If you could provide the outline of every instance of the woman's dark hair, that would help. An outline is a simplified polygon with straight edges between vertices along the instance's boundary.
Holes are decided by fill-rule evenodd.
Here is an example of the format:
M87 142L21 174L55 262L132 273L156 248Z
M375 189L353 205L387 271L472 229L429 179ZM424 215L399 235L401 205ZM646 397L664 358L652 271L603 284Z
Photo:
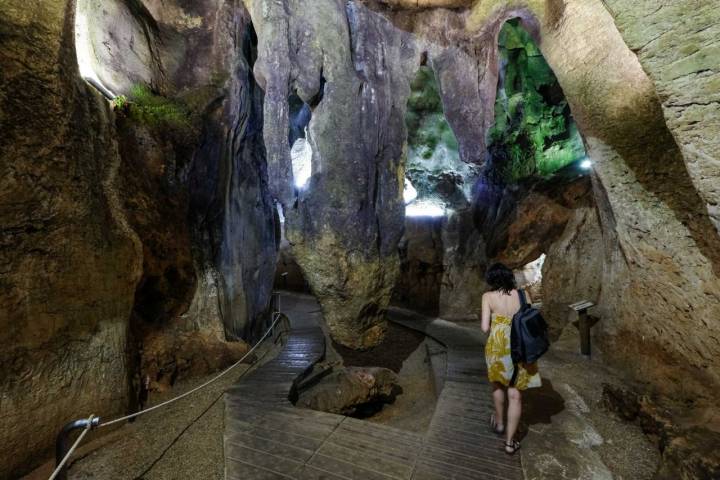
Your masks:
M517 288L513 272L508 267L501 263L495 263L488 268L485 275L485 279L492 291L497 291L499 290L508 295L513 289Z

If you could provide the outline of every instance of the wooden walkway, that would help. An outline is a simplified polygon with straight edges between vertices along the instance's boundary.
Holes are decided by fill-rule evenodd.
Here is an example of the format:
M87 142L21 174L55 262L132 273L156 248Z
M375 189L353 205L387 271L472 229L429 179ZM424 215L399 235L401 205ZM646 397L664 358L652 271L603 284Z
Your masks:
M390 314L393 321L422 331L447 347L447 361L446 374L442 382L442 387L431 423L425 435L423 449L412 479L456 479L460 480L495 479L522 480L523 476L519 455L509 456L504 453L501 438L492 433L489 427L489 417L494 410L484 357L484 345L477 330L465 328L444 320L424 318L413 313L396 309Z
M482 347L462 329L448 322L399 318L399 322L424 331L448 347L447 373L432 422L425 435L342 416L293 407L288 398L294 380L324 354L324 337L318 325L320 307L308 297L285 293L282 307L292 321L286 347L274 360L260 367L228 391L225 397L225 471L227 480L294 479L361 480L522 479L519 457L508 457L501 450L502 441L491 433L487 425L492 406L485 374Z

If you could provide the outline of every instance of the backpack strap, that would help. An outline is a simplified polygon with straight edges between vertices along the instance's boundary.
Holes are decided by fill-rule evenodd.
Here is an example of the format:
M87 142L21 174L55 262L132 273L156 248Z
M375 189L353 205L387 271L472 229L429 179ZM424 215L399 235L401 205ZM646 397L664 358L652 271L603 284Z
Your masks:
M528 304L527 303L525 294L524 289L517 289L521 305L521 310L528 308Z

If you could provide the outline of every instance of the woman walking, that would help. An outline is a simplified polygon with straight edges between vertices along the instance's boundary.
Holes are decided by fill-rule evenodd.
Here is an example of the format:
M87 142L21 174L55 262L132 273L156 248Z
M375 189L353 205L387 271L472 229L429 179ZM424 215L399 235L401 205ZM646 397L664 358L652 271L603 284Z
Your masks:
M486 273L486 281L491 289L482 296L482 316L481 327L484 333L490 332L485 347L485 354L489 379L493 387L493 396L495 411L490 420L492 430L499 435L505 434L505 453L513 454L521 447L515 438L522 411L522 402L521 391L541 386L541 380L537 370L537 364L513 364L511 356L511 324L513 316L520 310L522 304L521 295L525 295L528 304L532 301L525 292L517 289L513 273L509 268L498 262L489 268ZM506 388L508 400L507 422L505 420L504 411Z

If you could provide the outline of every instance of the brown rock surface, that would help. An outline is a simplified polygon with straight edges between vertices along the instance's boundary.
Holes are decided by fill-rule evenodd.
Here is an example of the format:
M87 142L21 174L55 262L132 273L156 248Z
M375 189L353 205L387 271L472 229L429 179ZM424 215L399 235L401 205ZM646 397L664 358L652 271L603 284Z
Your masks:
M109 104L78 78L73 43L71 2L45 2L33 9L24 2L10 1L0 5L0 131L0 219L1 231L0 266L0 366L0 428L3 432L3 445L0 451L0 477L14 476L48 451L58 430L67 421L94 413L111 414L125 409L128 400L126 346L128 324L136 282L140 279L142 255L140 240L130 228L122 208L118 186L120 160Z
M542 271L542 312L550 328L551 336L558 336L567 323L575 320L575 315L567 306L582 300L587 300L597 304L602 290L603 257L602 252L602 234L595 208L592 206L573 210L564 230L557 240L548 248Z
M159 392L168 390L178 381L203 375L213 372L232 364L241 358L248 352L248 346L243 342L226 342L219 338L211 332L180 332L164 329L159 329L154 331L146 332L143 337L140 371L143 377L148 376L150 390Z
M720 442L718 416L697 415L697 408L692 416L687 415L687 405L676 404L668 406L660 404L648 396L641 396L631 390L605 384L603 388L603 398L606 408L616 413L625 420L638 422L647 436L654 440L662 454L662 463L659 470L653 478L658 480L683 479L711 479L720 477L720 453L716 447Z
M0 373L3 446L0 452L0 477L18 474L39 462L51 447L56 433L65 422L91 414L113 416L134 407L140 376L149 374L160 383L217 369L238 358L247 349L244 342L228 343L226 339L254 338L264 327L275 261L274 227L261 139L262 97L248 73L252 55L252 34L245 10L235 4L182 6L175 2L134 3L81 1L80 12L91 19L89 26L101 80L125 95L135 83L147 82L164 104L183 104L194 120L204 119L202 132L178 128L155 103L156 120L148 121L113 113L110 103L79 77L74 41L75 2L43 2L34 9L14 1L0 6L0 100L1 143L0 215L2 234L0 297L1 363Z
M498 1L478 4L471 14L470 24L490 32L500 20L521 16L528 29L538 35L542 52L558 78L585 139L588 155L594 162L594 190L603 235L604 261L600 302L602 315L597 337L609 353L608 359L620 366L634 366L626 372L632 376L642 372L642 378L666 394L684 396L711 394L720 386L718 355L720 333L710 319L720 316L720 282L718 278L718 256L720 252L720 238L710 219L704 198L697 191L683 155L670 129L677 129L677 124L667 123L655 85L616 28L610 13L601 3L566 2L558 18L549 15L541 2L518 2L511 5ZM615 15L622 19L623 2L612 2ZM650 9L650 3L632 4ZM677 2L695 10L690 2Z
M388 369L377 367L343 367L341 368L333 368L331 372L323 375L319 382L301 393L297 405L317 410L351 416L356 415L362 415L365 409L393 401L397 380L396 374Z
M431 315L437 315L439 310L439 300L443 275L443 255L444 251L441 234L443 223L443 218L407 217L405 223L405 232L400 244L400 273L393 292L393 302Z

